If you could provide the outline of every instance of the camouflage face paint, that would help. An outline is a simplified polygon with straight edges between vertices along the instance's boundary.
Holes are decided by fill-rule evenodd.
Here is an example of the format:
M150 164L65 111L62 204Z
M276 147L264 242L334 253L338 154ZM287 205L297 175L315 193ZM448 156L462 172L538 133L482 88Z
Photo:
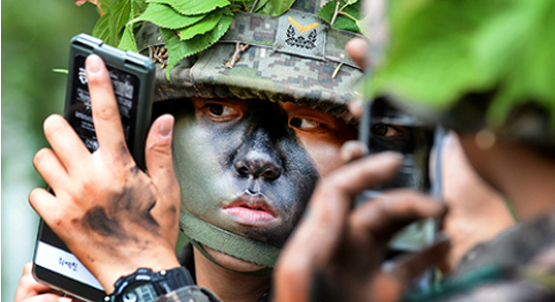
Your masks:
M182 110L176 114L176 123L174 133L174 157L176 172L182 191L182 209L216 226L243 236L276 246L281 247L300 218L311 195L319 175L310 156L297 139L294 131L289 127L286 112L277 104L264 101L224 101L197 100L192 102L182 102Z

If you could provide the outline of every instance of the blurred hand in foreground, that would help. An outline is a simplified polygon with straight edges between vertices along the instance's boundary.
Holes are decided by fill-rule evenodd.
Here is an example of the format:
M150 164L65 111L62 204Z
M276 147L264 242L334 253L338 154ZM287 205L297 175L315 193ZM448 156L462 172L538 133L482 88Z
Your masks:
M387 152L355 161L336 170L321 180L314 192L304 218L286 245L276 267L275 284L275 301L397 301L411 281L444 256L449 247L449 240L444 240L420 252L397 261L392 268L385 270L381 267L387 255L389 241L395 233L412 222L425 218L439 218L447 212L444 205L415 191L403 189L388 191L356 208L352 207L354 200L362 191L390 180L400 166L402 158L400 154ZM358 148L346 147L344 152L352 152ZM346 154L343 158L352 159L358 156Z

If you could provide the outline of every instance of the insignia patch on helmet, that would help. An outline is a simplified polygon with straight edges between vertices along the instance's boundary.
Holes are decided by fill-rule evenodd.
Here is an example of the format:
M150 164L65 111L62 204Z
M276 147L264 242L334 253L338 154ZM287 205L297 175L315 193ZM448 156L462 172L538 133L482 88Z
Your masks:
M320 60L324 60L325 52L327 24L321 19L311 14L307 14L294 10L290 10L279 18L279 24L274 45L274 50L281 52Z

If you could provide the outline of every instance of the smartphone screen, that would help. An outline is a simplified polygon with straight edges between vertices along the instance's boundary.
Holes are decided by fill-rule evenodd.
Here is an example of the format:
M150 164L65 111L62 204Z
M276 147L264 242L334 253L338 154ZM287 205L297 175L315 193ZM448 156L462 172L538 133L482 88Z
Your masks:
M65 293L90 301L101 301L105 295L104 289L95 278L75 256L71 253L67 247L48 226L41 218L35 253L33 273L39 281ZM138 165L142 167L142 155L133 154L134 147L138 140L141 144L140 148L144 150L144 128L144 123L150 123L151 101L152 91L147 96L141 95L141 84L151 86L151 83L141 83L140 77L110 63L109 59L103 57L110 75L114 92L118 105L125 137L128 146ZM91 102L85 70L85 61L89 53L72 50L73 59L68 77L68 85L65 109L65 117L89 150L93 152L99 147L92 118ZM116 56L126 56L124 52L116 50ZM144 106L150 107L145 110ZM153 82L151 78L148 82ZM97 42L96 38L93 42Z

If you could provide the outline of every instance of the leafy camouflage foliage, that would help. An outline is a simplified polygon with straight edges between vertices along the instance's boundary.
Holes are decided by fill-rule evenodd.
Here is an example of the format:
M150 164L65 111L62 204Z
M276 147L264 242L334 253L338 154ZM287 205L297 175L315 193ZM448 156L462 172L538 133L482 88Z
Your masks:
M534 101L550 112L553 126L555 115L555 61L553 57L555 42L555 0L500 0L478 1L474 0L410 1L390 0L389 12L391 39L384 63L375 70L374 75L367 85L371 95L393 92L406 99L417 100L431 109L440 110L449 108L465 94L496 91L487 113L488 123L494 127L503 124L509 112L520 104Z
M318 14L319 17L325 20L336 28L353 32L359 33L363 32L365 25L364 21L361 17L360 10L361 3L357 0L343 0L339 1L330 1L324 5Z
M119 47L120 49L137 51L134 30L140 23L146 21L151 22L161 27L168 52L168 60L167 73L168 77L174 65L182 59L196 54L206 49L218 41L227 31L231 23L235 11L247 11L275 16L281 15L293 5L294 0L179 0L88 0L98 7L101 16L93 30L93 35L105 41L105 43ZM86 0L76 0L76 4L81 5Z

